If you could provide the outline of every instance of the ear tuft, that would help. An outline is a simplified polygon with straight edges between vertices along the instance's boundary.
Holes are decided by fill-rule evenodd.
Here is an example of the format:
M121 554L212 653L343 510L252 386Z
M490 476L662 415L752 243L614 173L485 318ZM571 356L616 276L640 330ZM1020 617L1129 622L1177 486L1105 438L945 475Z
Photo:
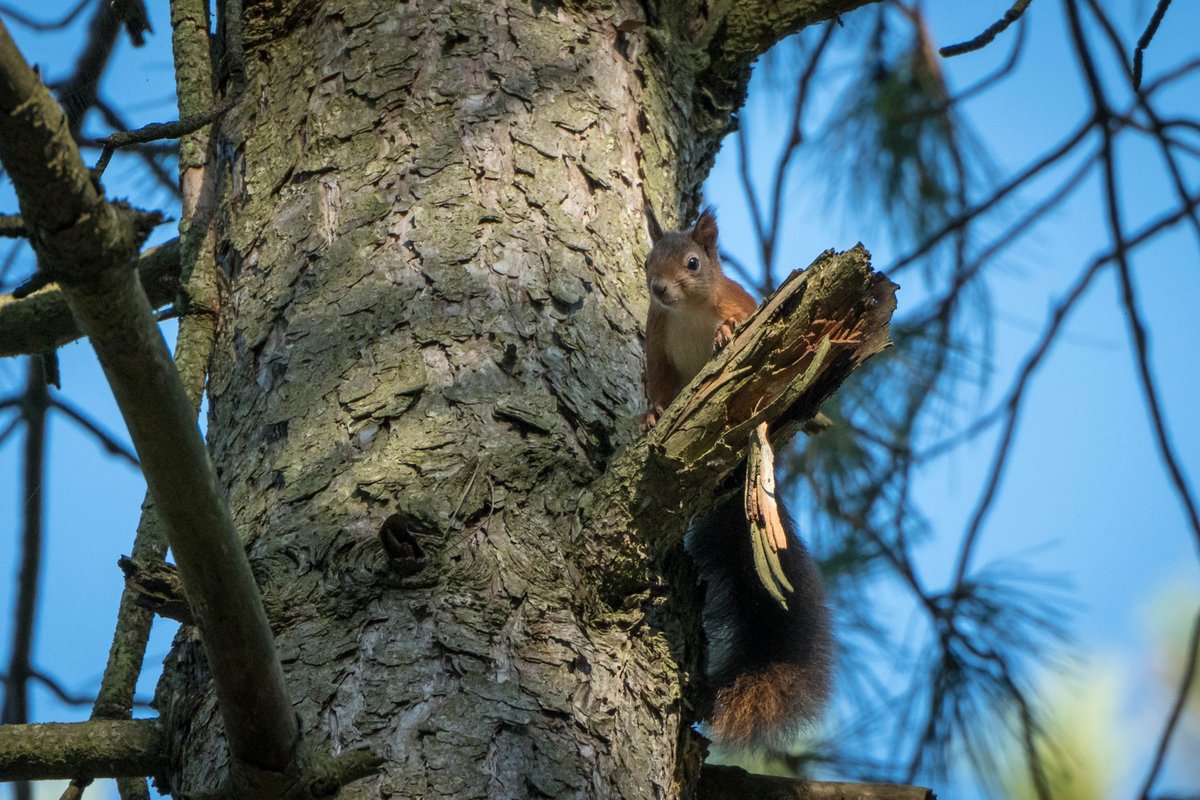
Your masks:
M663 235L663 231L659 222L653 210L647 202L645 208L645 215L648 229L652 244L657 242Z
M690 233L691 238L704 249L707 254L715 261L717 257L717 243L718 229L715 214L715 209L710 205L703 210Z

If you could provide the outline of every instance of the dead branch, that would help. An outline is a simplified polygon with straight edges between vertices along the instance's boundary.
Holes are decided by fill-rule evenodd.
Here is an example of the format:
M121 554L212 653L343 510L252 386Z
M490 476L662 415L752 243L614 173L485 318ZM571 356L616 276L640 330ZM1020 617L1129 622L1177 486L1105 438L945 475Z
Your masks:
M1013 4L1005 13L1001 19L991 25L980 34L972 39L964 42L939 48L939 54L943 57L951 57L975 51L981 49L994 40L996 36L1000 34L1021 17L1033 0L1016 0Z
M126 588L134 593L138 605L159 615L189 625L194 624L195 620L184 593L183 585L176 568L160 559L139 559L123 557L118 560L118 565L124 573Z
M794 435L857 366L889 345L889 322L895 307L895 284L871 268L868 252L860 245L845 253L825 252L807 270L794 272L763 304L720 355L714 358L668 407L653 430L619 457L594 487L594 501L587 528L606 541L590 541L587 556L611 598L625 597L630 587L645 583L646 555L661 552L680 538L687 520L680 509L694 513L711 505L718 489L741 464L750 432L761 422L768 422L777 446Z

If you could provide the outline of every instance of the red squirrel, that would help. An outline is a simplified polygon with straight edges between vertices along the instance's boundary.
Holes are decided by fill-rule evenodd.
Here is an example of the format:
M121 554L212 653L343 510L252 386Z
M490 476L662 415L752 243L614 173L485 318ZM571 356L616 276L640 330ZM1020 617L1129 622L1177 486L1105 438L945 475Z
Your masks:
M706 638L706 728L713 741L733 749L785 750L802 727L817 721L830 696L834 647L830 619L819 574L786 511L781 513L789 545L777 552L785 575L794 590L784 607L770 596L755 567L750 530L739 492L692 522L685 543L705 587L703 622ZM758 305L743 287L723 274L718 254L716 218L711 208L703 210L692 229L664 234L651 224L653 244L646 266L651 299L646 329L646 391L648 406L642 421L647 430L714 352L725 345Z

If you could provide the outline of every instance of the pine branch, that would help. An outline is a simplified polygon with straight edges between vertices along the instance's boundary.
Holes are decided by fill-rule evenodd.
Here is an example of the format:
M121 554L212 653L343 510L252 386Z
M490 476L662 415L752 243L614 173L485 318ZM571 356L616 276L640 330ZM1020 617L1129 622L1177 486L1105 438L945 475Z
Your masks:
M0 295L0 357L46 352L83 336L68 307L66 299L58 286L48 285L21 300L9 295ZM152 306L157 308L170 302L177 292L179 271L179 240L171 240L165 244L146 250L137 261L137 270L141 284Z
M0 726L0 780L49 780L56 779L147 776L162 773L169 767L168 748L161 724L155 719L9 725Z

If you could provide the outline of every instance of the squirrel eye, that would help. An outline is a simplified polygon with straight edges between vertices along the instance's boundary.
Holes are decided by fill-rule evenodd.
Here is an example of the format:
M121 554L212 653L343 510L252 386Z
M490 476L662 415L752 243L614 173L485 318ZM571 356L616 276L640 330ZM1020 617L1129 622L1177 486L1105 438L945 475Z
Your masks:
M694 256L688 259L687 266L688 269L694 271L698 269L700 265L699 259Z

